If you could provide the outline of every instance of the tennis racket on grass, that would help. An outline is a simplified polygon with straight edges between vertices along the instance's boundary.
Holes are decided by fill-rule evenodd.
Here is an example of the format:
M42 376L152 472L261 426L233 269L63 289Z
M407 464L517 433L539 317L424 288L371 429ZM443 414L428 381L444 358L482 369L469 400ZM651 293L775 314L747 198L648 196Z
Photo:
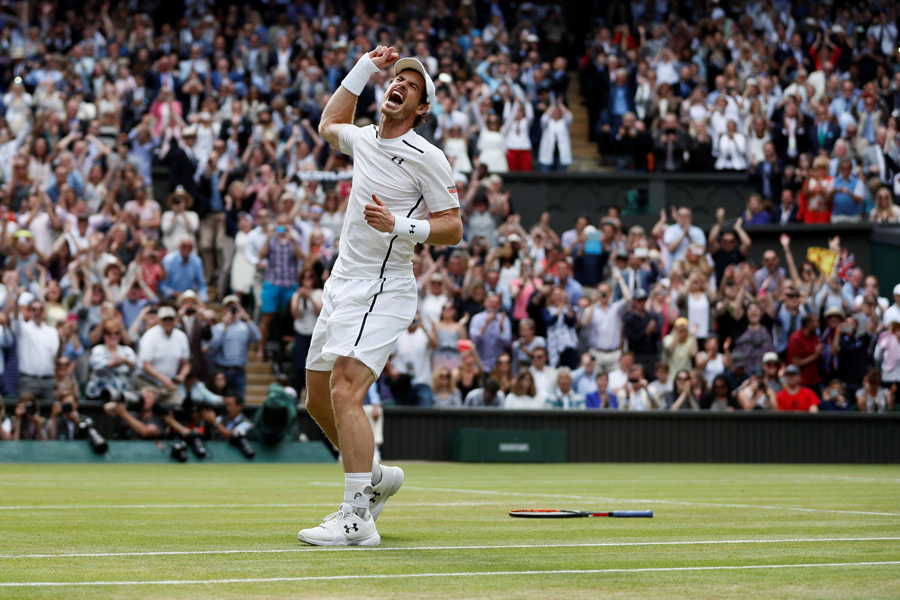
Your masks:
M570 518L593 517L636 518L652 518L653 514L652 510L637 511L627 510L600 512L553 509L526 509L524 510L513 510L509 512L510 517L531 518Z

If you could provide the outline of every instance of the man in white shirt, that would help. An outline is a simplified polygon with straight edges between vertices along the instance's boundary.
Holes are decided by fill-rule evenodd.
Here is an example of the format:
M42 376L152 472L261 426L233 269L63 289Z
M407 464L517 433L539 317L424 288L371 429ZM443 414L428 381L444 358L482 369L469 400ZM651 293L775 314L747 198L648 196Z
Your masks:
M319 123L319 133L331 146L354 158L352 187L342 231L340 252L323 291L323 309L316 323L307 360L307 410L341 452L345 474L344 497L338 511L319 526L299 531L298 540L312 545L379 545L381 540L375 525L387 499L401 489L404 475L400 467L384 467L374 459L374 438L363 408L365 393L383 370L393 346L411 325L418 298L412 262L416 243L454 246L463 238L457 190L448 161L442 151L416 134L415 127L423 122L435 98L435 85L424 66L414 58L401 59L395 49L381 46L361 57L328 101ZM391 65L395 74L381 105L380 123L358 128L352 122L358 98L373 75Z
M621 355L622 331L623 318L632 296L627 286L621 285L623 297L619 301L611 302L612 290L608 283L603 282L599 285L594 293L594 303L586 309L582 319L582 326L589 326L588 343L590 352L596 358L596 368L608 372L615 369Z
M893 322L900 322L900 284L897 284L893 290L894 303L884 311L883 320L884 325L887 327Z
M134 385L136 391L148 387L155 388L159 403L180 404L183 399L181 387L191 368L189 339L185 333L175 327L176 312L172 307L164 306L158 310L159 324L148 330L141 338L139 345L138 363L139 369Z
M10 301L8 310L12 310L12 329L18 343L18 355L20 375L18 386L18 393L31 392L42 402L49 403L54 400L55 381L54 376L57 355L60 343L59 335L56 329L44 322L44 303L37 299L32 300L20 310L14 287L8 287Z
M425 329L421 327L420 317L418 313L408 328L398 339L394 348L392 363L400 372L410 376L412 385L411 393L414 397L416 406L427 407L432 406L431 378L432 374L431 361L432 350L435 345Z
M548 365L548 356L546 348L540 347L534 349L530 371L535 384L537 404L543 405L551 395L557 384L557 370Z

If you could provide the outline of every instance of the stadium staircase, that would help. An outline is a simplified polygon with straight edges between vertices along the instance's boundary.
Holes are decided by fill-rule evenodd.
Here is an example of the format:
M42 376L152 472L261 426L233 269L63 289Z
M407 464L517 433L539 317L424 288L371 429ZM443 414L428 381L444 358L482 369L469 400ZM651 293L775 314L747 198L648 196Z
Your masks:
M569 107L573 115L573 121L570 132L573 160L569 170L576 172L595 172L601 168L599 155L596 143L588 141L588 134L589 124L587 110L581 94L578 72L571 72L568 93L570 99Z

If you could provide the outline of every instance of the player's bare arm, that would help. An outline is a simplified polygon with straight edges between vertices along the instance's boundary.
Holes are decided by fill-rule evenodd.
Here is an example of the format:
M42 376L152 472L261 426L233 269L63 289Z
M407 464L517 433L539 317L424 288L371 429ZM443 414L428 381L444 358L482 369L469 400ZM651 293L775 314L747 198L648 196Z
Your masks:
M339 149L339 133L346 126L352 124L356 105L358 98L358 94L354 94L342 84L337 89L328 102L323 112L318 129L319 134L334 148ZM399 53L392 47L379 46L367 55L378 71L395 63L399 58Z
M456 245L462 240L463 230L459 207L433 213L428 221L430 228L430 232L425 242L432 245ZM396 219L381 200L375 194L371 194L373 202L365 206L364 213L367 223L376 230L391 234L395 229Z

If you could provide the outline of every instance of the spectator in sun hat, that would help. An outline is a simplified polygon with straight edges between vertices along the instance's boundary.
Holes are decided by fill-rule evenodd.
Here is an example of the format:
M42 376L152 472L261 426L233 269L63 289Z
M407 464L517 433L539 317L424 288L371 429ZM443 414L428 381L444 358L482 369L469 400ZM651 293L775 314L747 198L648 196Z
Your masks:
M178 186L173 193L169 196L167 201L169 209L162 214L161 222L162 242L167 252L174 252L178 247L181 240L186 236L195 238L199 228L199 215L191 209L194 203L194 198L187 192L183 186Z

